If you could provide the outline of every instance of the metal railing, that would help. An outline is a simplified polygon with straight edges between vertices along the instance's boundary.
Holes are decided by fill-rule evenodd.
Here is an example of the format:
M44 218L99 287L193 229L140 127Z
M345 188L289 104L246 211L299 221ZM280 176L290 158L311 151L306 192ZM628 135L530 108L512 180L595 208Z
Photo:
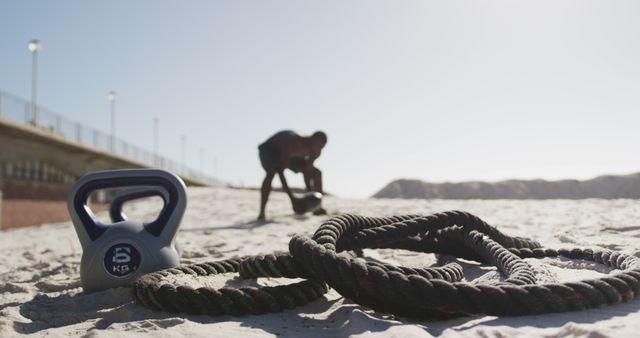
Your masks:
M109 134L68 119L62 115L40 106L36 106L37 114L37 121L34 121L31 102L14 95L0 91L0 118L6 119L46 131L70 141L126 158L147 166L164 169L183 177L191 179L205 184L216 185L221 182L214 178L168 158L144 149L133 144L117 138L113 138Z

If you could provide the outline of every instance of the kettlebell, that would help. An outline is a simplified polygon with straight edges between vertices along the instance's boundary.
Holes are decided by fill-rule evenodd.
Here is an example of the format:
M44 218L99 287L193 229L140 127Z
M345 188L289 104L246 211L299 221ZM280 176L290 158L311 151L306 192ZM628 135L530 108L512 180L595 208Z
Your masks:
M134 200L144 198L157 196L162 198L163 202L169 200L169 195L166 190L159 186L139 186L137 187L120 189L115 194L112 199L109 210L109 213L112 223L122 222L128 220L128 218L122 209L125 203ZM182 254L182 248L178 241L174 239L173 244L180 257Z
M82 288L88 293L119 286L131 285L140 275L166 268L178 266L180 256L173 241L187 205L186 189L184 183L179 177L166 171L157 169L120 169L89 173L80 178L73 186L68 199L68 209L83 250L80 269ZM102 189L136 187L140 190L155 191L152 195L158 195L163 199L164 205L157 218L150 222L128 220L121 212L122 204L128 200L139 198L140 194L124 194L127 198L120 198L120 217L115 217L112 224L105 224L99 221L88 206L88 200L92 192Z
M323 195L318 192L308 192L299 197L294 197L293 204L293 209L296 214L301 215L307 212L313 212L321 207L321 204Z

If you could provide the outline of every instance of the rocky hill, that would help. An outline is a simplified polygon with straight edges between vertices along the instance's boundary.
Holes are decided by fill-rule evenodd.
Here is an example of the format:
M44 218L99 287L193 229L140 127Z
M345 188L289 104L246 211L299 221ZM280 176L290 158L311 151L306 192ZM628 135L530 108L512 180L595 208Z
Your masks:
M600 176L592 179L583 181L575 180L560 180L556 181L536 180L510 180L495 182L485 182L477 181L454 183L432 183L410 179L400 179L393 181L371 197L378 198L412 198L429 199L433 198L446 199L574 199L597 198L609 199L620 198L631 198L636 199L640 198L640 172L635 174L615 176L611 175Z

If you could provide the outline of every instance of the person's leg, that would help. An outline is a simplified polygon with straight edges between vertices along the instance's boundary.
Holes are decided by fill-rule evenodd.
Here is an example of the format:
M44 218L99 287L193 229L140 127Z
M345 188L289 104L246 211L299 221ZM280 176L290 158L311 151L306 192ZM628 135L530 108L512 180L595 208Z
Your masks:
M283 189L287 194L292 202L293 204L294 199L295 199L292 192L289 187L287 183L286 178L284 174L284 170L279 170L278 173L281 183Z
M266 175L263 181L261 189L261 199L260 212L258 218L260 220L265 220L265 210L267 201L270 193L272 189L272 182L275 175L277 171L277 154L268 146L262 144L258 147L259 151L259 158L262 166L266 173Z
M314 167L311 172L310 177L311 175L311 183L313 191L319 192L323 194L324 194L322 182L322 174L320 170ZM327 211L321 206L312 213L315 215L323 215L327 214Z
M263 181L261 189L261 200L260 213L258 217L259 220L265 220L265 209L268 198L272 188L271 184L273 179L275 175L275 172L267 171L266 175Z
M306 171L302 173L304 174L303 175L306 188L306 191L309 192L313 191L312 183L312 179L310 174Z
M306 211L304 205L300 199L295 198L295 197L292 192L287 183L286 178L284 174L284 171L280 171L278 172L282 185L282 186L285 191L289 197L294 211L297 214L304 214Z

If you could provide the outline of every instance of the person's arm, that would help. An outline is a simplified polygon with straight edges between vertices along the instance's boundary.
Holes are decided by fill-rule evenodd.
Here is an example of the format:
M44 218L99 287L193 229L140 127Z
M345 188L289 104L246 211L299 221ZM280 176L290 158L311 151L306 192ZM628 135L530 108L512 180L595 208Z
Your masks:
M319 192L323 194L324 194L322 180L322 175L321 171L317 168L313 167L309 175L311 179L311 183L313 191Z
M305 184L306 188L306 191L309 192L313 191L312 183L312 179L308 171L304 171L303 174Z

